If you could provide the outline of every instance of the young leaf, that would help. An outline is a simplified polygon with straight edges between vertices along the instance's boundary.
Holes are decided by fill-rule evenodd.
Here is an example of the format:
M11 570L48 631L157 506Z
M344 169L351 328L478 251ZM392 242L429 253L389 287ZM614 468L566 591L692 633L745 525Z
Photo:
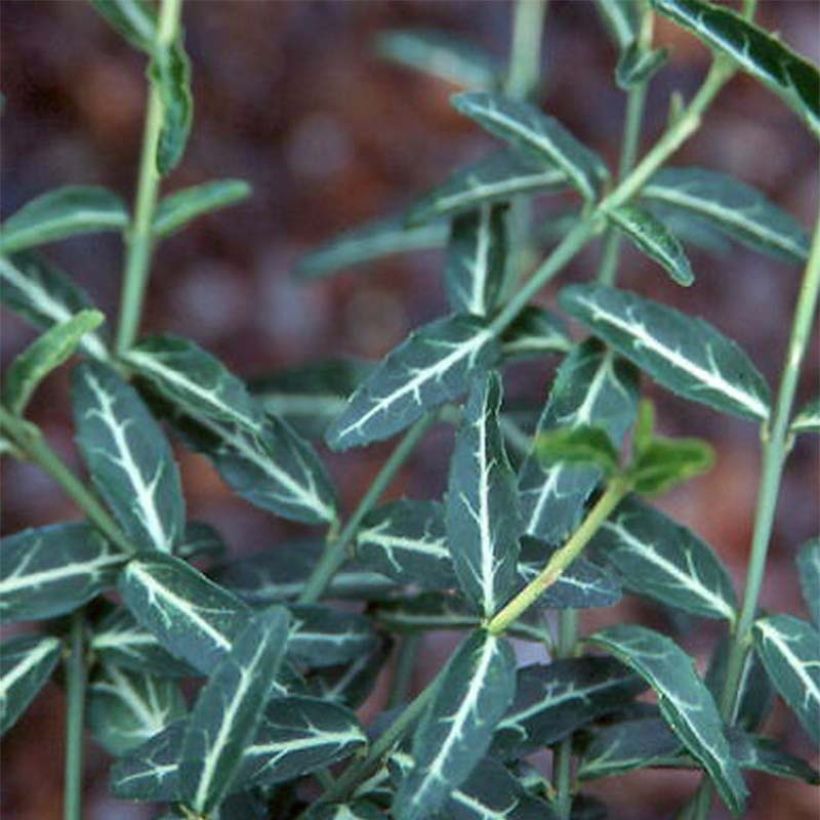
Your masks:
M820 536L808 541L802 545L798 553L797 562L801 589L805 603L816 626L820 627Z
M689 261L681 244L666 228L663 223L646 210L632 205L624 205L606 213L612 222L630 239L637 248L662 266L674 281L683 286L690 286L694 281L694 276Z
M537 425L536 436L558 427L595 424L605 430L614 442L619 443L634 419L637 397L637 373L630 364L616 357L595 340L590 339L575 347L561 365L552 388L548 402ZM526 458L519 472L519 489L526 533L548 543L560 543L576 528L583 514L585 502L600 480L601 472L595 466L560 464L545 468L536 452Z
M465 88L479 90L492 90L500 86L504 70L496 59L483 50L468 42L449 34L434 30L408 29L404 30L390 30L378 35L376 42L376 52L380 57L431 75Z
M163 238L173 234L201 215L241 202L250 196L251 188L246 181L235 179L227 179L205 183L178 191L164 198L158 205L151 229L156 238Z
M428 817L441 808L451 791L463 783L487 750L494 730L513 697L515 682L515 660L512 648L506 640L478 630L462 644L449 663L432 702L415 732L412 746L413 768L400 784L393 801L393 810L399 820L414 820Z
M616 81L621 90L628 91L635 87L647 83L656 72L665 64L668 54L667 49L647 49L637 42L633 42L622 53L616 68Z
M574 187L588 200L594 199L601 185L609 176L607 169L600 157L582 144L556 120L527 103L512 100L499 94L476 92L459 94L452 99L452 103L457 110L475 121L492 134L508 142L513 148L529 154L549 166L556 166L562 170L570 184Z
M446 589L454 587L456 580L447 542L444 509L440 503L431 501L413 501L405 499L379 507L366 516L357 533L356 555L366 565L404 584L414 584L423 588Z
M104 188L87 186L67 186L46 193L29 202L5 221L0 232L0 252L6 254L80 234L124 229L128 223L128 212L120 198Z
M452 315L426 325L414 332L385 359L359 387L350 399L347 407L327 431L326 438L332 449L341 450L387 438L418 420L425 413L466 391L471 375L489 367L498 356L498 343L486 326L478 318Z
M113 583L118 571L125 563L126 557L107 541L95 530L85 523L67 523L26 530L4 538L0 555L0 614L7 623L23 620L42 620L70 612L94 597Z
M668 210L692 215L749 247L794 261L803 261L808 257L809 239L801 225L789 214L771 202L756 189L725 174L695 167L688 168L665 168L654 175L641 191L641 199L649 203L658 203Z
M5 640L0 646L0 737L14 725L49 679L60 658L62 644L58 639L50 636L22 635Z
M181 797L184 803L202 815L209 815L228 792L242 763L245 748L256 734L283 656L289 628L287 611L280 607L256 613L237 635L230 652L218 665L198 697L183 738L180 767Z
M0 255L0 298L3 304L39 328L46 330L53 326L70 320L72 316L93 306L89 297L64 274L41 257L33 253L23 252L8 258ZM86 333L79 345L86 353L103 360L108 358L105 342L97 333Z
M466 313L483 317L489 315L495 306L504 274L507 251L506 204L494 206L485 205L457 217L452 222L451 232L447 249L445 269L445 286L450 306L454 312Z
M597 0L598 9L604 22L622 53L637 39L640 29L640 6L632 0Z
M419 199L410 209L406 218L408 224L415 225L445 216L467 212L488 204L507 201L515 196L560 190L567 186L567 177L559 167L545 166L543 162L509 149L504 149L493 153L488 157L455 172L444 182Z
M517 670L516 696L513 704L498 725L493 739L492 752L506 759L513 759L558 742L583 726L622 707L647 688L646 683L616 660L603 657L582 657L554 661L548 665L534 664Z
M164 176L174 169L181 159L189 136L193 114L193 101L190 85L191 66L184 48L182 35L179 35L175 42L165 45L156 44L152 50L152 58L148 71L149 79L156 90L162 103L162 123L157 144L156 167L160 176Z
M668 638L647 628L634 625L621 624L595 633L588 640L610 652L644 678L657 693L662 715L693 756L699 760L711 777L724 801L735 814L742 812L747 792L739 767L733 758L722 729L722 722L713 698L696 673L692 661L687 654Z
M502 398L501 380L496 372L475 379L471 388L462 423L457 434L455 449L451 462L446 507L446 528L448 544L455 572L464 593L476 608L489 618L509 598L514 589L519 546L518 541L522 528L514 474L507 459L498 422Z
M565 325L559 317L537 306L531 305L524 308L514 322L507 328L502 337L502 354L504 359L535 356L539 357L548 352L567 353L571 347L571 341L567 333Z
M719 53L727 55L743 69L783 98L785 102L805 120L816 135L820 135L820 77L817 70L811 63L794 53L782 43L732 10L698 0L652 0L653 6L661 13L688 29L707 45Z
M99 326L104 320L103 314L95 310L83 310L64 322L56 324L39 337L24 351L13 360L6 374L4 388L4 401L9 410L16 415L22 415L32 395L41 381L52 371L67 361L76 350L84 335Z
M619 467L619 452L604 429L591 425L584 424L572 427L561 427L541 432L535 437L535 453L546 469L558 464L585 465L597 466L608 477L616 473Z
M717 410L756 420L767 420L770 410L769 388L761 374L738 346L706 322L628 292L602 285L574 285L564 289L559 297L562 307L665 387L691 400L703 403Z
M665 515L633 498L627 498L601 527L589 545L616 570L627 589L673 607L705 617L726 619L732 624L736 616L736 599L729 573L709 546L688 529L678 525Z
M367 618L357 613L342 611L325 606L301 604L289 607L292 619L292 627L288 643L288 658L312 667L331 666L349 662L373 650L377 643L377 638Z
M181 538L185 524L185 509L179 472L164 434L135 390L112 369L102 363L86 362L77 367L72 374L72 401L78 445L90 472L94 486L107 503L128 536L142 549L171 552Z
M812 400L802 407L793 420L790 427L791 432L799 434L805 432L820 433L820 397Z
M112 755L120 756L136 748L160 732L170 723L184 716L186 712L185 700L177 683L166 678L143 672L122 670L116 666L104 665L91 681L88 693L88 715L89 725L97 741Z
M680 483L710 470L715 460L714 452L710 445L699 439L678 439L654 437L635 459L630 469L635 492L646 495L655 495L665 492Z
M820 634L807 622L789 615L776 615L756 620L753 629L755 647L776 689L791 708L815 743L820 743Z
M91 0L91 3L101 16L130 43L148 54L152 53L156 36L157 23L156 14L152 6L145 0Z
M405 223L405 217L401 217L375 221L343 233L301 258L294 272L298 279L313 279L324 278L350 267L400 253L439 248L445 244L448 236L448 226L442 222L418 227L408 227Z

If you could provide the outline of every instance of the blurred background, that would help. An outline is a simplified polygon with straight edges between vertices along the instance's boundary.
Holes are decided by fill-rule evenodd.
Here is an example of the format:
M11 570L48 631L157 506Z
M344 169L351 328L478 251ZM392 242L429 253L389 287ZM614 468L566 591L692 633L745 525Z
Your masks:
M379 60L372 46L377 33L396 28L432 28L462 36L507 61L512 4L500 1L189 0L184 9L186 44L193 66L195 121L187 155L166 183L165 192L224 176L249 180L254 197L239 206L207 216L161 245L156 255L142 330L168 331L192 337L244 376L253 377L330 356L381 357L416 326L445 312L440 253L427 252L391 258L313 285L295 282L291 272L300 255L342 230L374 217L397 213L454 168L484 153L493 142L448 105L455 86ZM144 61L80 0L5 0L2 4L2 218L36 195L65 184L101 184L132 200L145 104ZM721 256L689 248L698 282L686 291L670 283L659 269L625 248L619 283L703 317L740 342L774 386L777 382L801 270L734 246ZM728 172L761 189L810 229L817 209L817 145L789 109L747 77L736 77L709 112L704 126L674 160ZM659 427L668 434L702 435L715 445L719 458L714 471L664 498L661 505L713 544L741 585L751 531L759 464L756 426L694 406L644 384L658 405ZM625 98L612 80L616 55L591 0L550 0L543 49L543 106L616 167ZM60 816L63 696L52 683L2 744L2 813L10 820L46 820ZM796 550L818 527L818 449L816 437L803 436L789 458L761 605L804 616L793 561ZM236 554L267 549L305 532L233 498L203 458L178 450L191 516L217 526ZM47 248L47 255L72 274L109 316L117 315L122 247L113 234L71 239ZM642 772L591 787L611 805L611 817L630 820L670 817L693 787L693 776L676 772ZM36 467L3 460L3 532L77 517L72 505ZM692 95L708 66L708 54L691 36L658 20L656 42L672 48L670 63L651 85L643 148L664 128L671 91ZM763 0L757 19L814 62L820 54L820 6L812 0ZM444 490L452 433L435 429L390 490L389 496L436 497ZM817 790L753 774L749 819L818 817ZM632 600L611 612L584 614L585 630L628 617L676 633L702 664L717 635L713 624L669 618ZM35 397L31 413L54 445L78 470L67 403L65 372L48 379ZM392 444L339 455L325 453L348 511L361 496ZM106 797L106 755L88 744L88 818L144 818L145 810ZM541 405L546 396L556 363L548 361L515 368L508 380L508 396ZM796 753L811 755L811 749L793 718L778 705L766 727ZM4 365L34 337L30 328L6 312L1 325ZM429 678L453 645L452 636L433 636L426 641L416 687ZM599 247L582 253L560 281L583 280L595 274ZM818 391L818 349L814 336L797 404ZM366 714L381 706L376 694Z

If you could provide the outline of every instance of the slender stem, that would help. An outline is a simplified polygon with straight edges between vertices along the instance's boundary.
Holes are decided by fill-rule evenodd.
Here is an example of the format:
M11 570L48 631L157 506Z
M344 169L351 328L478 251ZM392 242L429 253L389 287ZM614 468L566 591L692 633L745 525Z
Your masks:
M559 817L566 820L571 816L572 794L572 735L568 735L559 745L555 753L554 773L553 780L556 793L555 806ZM568 609L560 611L559 620L559 640L557 650L558 657L563 658L571 657L574 653L579 633L579 611L574 609Z
M77 610L71 617L70 652L66 662L67 709L66 728L66 748L64 786L64 820L82 820L83 815L82 804L84 723L84 713L87 677L85 657L85 620L83 610Z
M389 709L396 708L405 702L411 685L415 661L420 642L420 634L410 634L403 637L398 646L396 662L387 707Z
M553 554L544 569L535 578L489 621L487 628L491 634L499 634L503 632L527 610L531 607L544 592L549 587L560 577L563 572L578 556L599 528L630 490L630 480L623 476L617 476L610 481L606 489L578 528L564 545Z
M57 482L66 493L83 511L92 523L111 541L127 553L136 552L135 548L125 536L114 520L92 492L80 481L48 444L37 428L12 414L5 407L0 407L0 427L16 447L23 452Z
M514 13L510 62L505 87L506 94L515 99L527 99L533 96L537 89L541 75L541 45L547 4L547 0L517 0Z
M153 238L153 224L158 196L160 178L156 164L157 147L163 120L163 105L157 85L150 82L133 219L128 231L124 279L121 297L120 314L117 335L117 352L122 355L133 343L137 336L148 279L154 243ZM162 0L159 16L156 49L167 48L176 39L179 29L182 0Z
M321 597L337 571L347 559L346 549L352 541L363 518L374 506L423 436L436 419L436 414L428 414L414 425L406 434L385 463L337 539L329 542L321 559L314 569L299 598L300 603L313 603Z

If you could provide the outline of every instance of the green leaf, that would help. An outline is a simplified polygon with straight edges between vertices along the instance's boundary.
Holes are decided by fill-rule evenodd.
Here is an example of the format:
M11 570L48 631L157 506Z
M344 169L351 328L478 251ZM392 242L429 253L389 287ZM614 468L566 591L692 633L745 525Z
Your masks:
M820 633L808 623L789 615L775 615L757 620L753 627L755 647L777 691L789 705L815 743L820 743Z
M25 252L7 258L0 255L0 298L5 306L26 319L36 327L47 330L54 325L68 321L77 313L93 306L89 297L64 274L41 257L33 253ZM108 354L104 340L96 333L85 334L80 343L80 347L95 358L108 359Z
M507 252L506 204L496 206L484 205L477 209L458 216L453 219L446 257L444 280L449 303L454 312L466 313L483 317L491 314L496 304L504 274Z
M309 814L309 820L381 820L384 816L382 810L372 802L361 800L354 800L354 802L319 805L312 808Z
M666 62L668 55L667 49L660 49L656 50L648 49L638 42L633 42L622 53L616 68L616 82L622 90L627 91L648 82L651 78Z
M90 472L93 484L110 508L127 535L142 549L171 552L180 540L185 526L185 508L179 472L169 445L161 429L135 390L111 368L101 363L85 362L72 372L72 401L78 445Z
M155 237L162 238L173 234L201 215L241 202L251 195L251 187L246 181L235 179L227 179L209 182L183 189L167 196L159 203L152 225L152 231Z
M566 174L558 167L551 165L545 166L543 161L510 149L505 149L496 152L477 162L456 171L444 182L419 199L410 209L406 218L408 224L415 225L445 216L467 212L488 204L508 201L513 197L530 194L551 192L565 188L567 184Z
M740 814L743 809L747 792L739 767L732 757L727 740L723 733L722 722L713 698L696 673L692 660L673 641L647 628L634 625L621 624L595 633L588 641L610 652L644 678L656 692L662 715L693 756L699 760L709 774L724 801L734 813Z
M515 660L512 648L506 640L478 630L461 645L449 663L429 707L414 734L412 748L413 768L402 781L393 801L393 810L398 820L414 820L428 817L442 807L452 790L465 781L489 747L494 729L513 698L515 682Z
M661 265L675 282L687 287L694 282L694 276L689 261L681 244L666 228L663 223L646 210L632 205L625 205L607 212L609 218L633 243L641 251Z
M800 584L804 601L816 626L820 627L820 536L803 543L798 553L797 562Z
M640 5L633 0L597 0L597 7L605 24L622 53L637 39L640 29Z
M491 752L505 759L515 759L562 740L583 726L622 707L647 688L645 682L614 659L602 657L582 657L554 661L548 665L535 664L518 669L515 701L496 728Z
M662 513L633 498L627 498L603 524L589 545L617 571L624 586L631 591L672 607L704 617L725 619L733 623L736 616L736 598L729 573L711 548L688 529L679 525Z
M214 668L229 652L234 637L249 618L251 610L235 595L214 583L185 562L168 555L152 553L129 562L119 581L119 590L125 604L140 624L152 633L167 650L206 674L210 674Z
M813 433L820 433L820 397L817 397L802 407L792 421L790 428L791 432L796 433L812 432Z
M176 167L183 155L190 131L193 115L193 100L190 87L191 77L190 61L185 51L181 33L174 42L167 45L155 44L152 52L152 58L148 71L149 78L159 96L162 106L162 117L156 155L156 168L160 176L164 176Z
M695 167L688 168L665 168L654 175L641 191L642 201L659 204L672 213L690 214L747 246L791 261L802 261L808 258L809 240L804 229L791 215L774 204L756 189L725 174Z
M24 620L42 620L70 612L91 599L113 583L119 569L124 565L126 558L95 530L85 523L64 523L26 530L4 538L0 552L0 615L8 623Z
M513 322L505 331L502 337L502 353L505 358L541 357L545 353L553 352L566 353L571 349L571 341L563 321L555 314L533 305L529 305L524 308Z
M535 439L535 453L546 468L559 464L582 465L592 465L597 467L608 477L615 474L619 467L619 452L604 429L592 425L583 424L573 427L560 427L538 433Z
M465 594L476 608L489 618L509 598L515 588L519 538L522 531L521 518L514 474L506 456L498 420L502 399L501 379L496 372L474 380L456 438L455 450L451 462L446 507L446 528L448 544L456 575Z
M542 433L559 427L594 424L604 429L615 443L619 443L634 420L637 398L637 373L630 364L616 357L595 340L590 339L575 347L561 365L536 430L536 437ZM526 533L548 543L561 543L580 523L585 503L601 478L601 471L594 466L559 464L546 468L535 452L526 458L519 471L519 488Z
M14 725L49 679L60 658L62 645L58 639L50 636L23 635L10 638L0 643L0 736Z
M511 100L499 94L477 92L460 94L452 98L452 103L458 111L472 119L495 136L506 141L515 149L529 154L549 167L556 166L565 174L568 181L589 201L597 196L601 184L609 177L608 172L600 157L583 145L556 120L527 103Z
M199 521L188 521L179 544L175 547L175 553L178 557L188 560L195 558L203 558L218 559L223 557L227 551L227 547L218 531L209 524Z
M782 42L748 21L732 10L698 0L652 0L652 4L658 11L689 30L712 49L729 57L745 71L775 92L804 119L815 134L820 136L820 77L816 68L809 62L789 49Z
M364 518L356 536L356 556L367 566L404 584L415 584L422 588L447 589L455 586L456 580L447 542L444 509L440 503L431 501L415 501L404 499L378 507Z
M308 678L308 692L323 700L336 703L355 709L361 706L372 693L377 681L389 658L392 642L388 639L382 639L369 652L361 654L350 663L338 666L317 670Z
M81 234L121 230L128 226L128 212L121 200L107 189L89 186L66 186L43 194L29 202L4 222L0 234L0 252L6 254Z
M12 361L6 374L4 388L4 401L11 412L17 415L22 415L32 395L42 380L52 371L68 360L76 350L84 335L99 326L104 320L103 314L95 310L82 310L64 322L56 324L39 337Z
M321 439L327 427L346 406L349 397L372 369L369 363L353 359L331 359L279 371L273 375L251 382L250 389L265 410L288 423L301 435L310 439Z
M680 483L710 470L715 462L714 451L709 444L699 439L694 439L653 437L651 441L635 459L630 468L634 491L646 495L653 495L665 492Z
M418 227L407 227L405 220L402 216L370 222L362 226L344 232L301 258L294 272L298 279L313 279L324 278L351 267L393 255L407 252L440 248L447 242L448 226L442 222Z
M152 53L157 33L157 25L156 14L152 6L145 0L91 0L91 3L100 15L119 33L130 43L148 54Z
M699 216L693 212L683 210L654 201L645 198L641 203L676 236L686 245L690 245L724 259L728 256L731 246L725 235L714 224L704 217Z
M770 397L768 385L748 357L736 344L700 318L692 318L680 312L628 292L602 285L575 285L564 289L559 298L562 307L666 388L691 400L703 403L719 411L757 420L767 420L770 410Z
M292 619L292 628L288 644L288 657L296 661L313 667L330 666L349 662L373 650L377 643L377 637L366 617L357 613L343 611L326 606L300 604L289 607Z
M112 755L120 756L136 748L160 732L170 723L184 716L186 712L186 704L178 684L166 678L143 672L125 670L112 665L104 665L93 677L88 690L88 715L89 725L97 741Z
M803 760L783 750L771 739L757 735L753 735L734 729L729 732L733 753L742 767L766 773L779 777L802 781L815 786L820 785L820 775L817 770Z
M453 35L436 30L414 29L397 29L380 33L376 40L376 52L380 57L468 89L483 89L490 90L500 86L504 71L498 61L482 49Z
M184 803L202 815L209 815L228 792L241 766L245 748L255 736L262 720L264 707L271 693L272 686L283 658L289 627L287 612L280 606L254 615L237 635L230 652L217 666L199 695L193 710L183 739L180 766L181 797Z
M498 357L498 344L490 330L478 318L452 315L426 325L415 331L387 357L359 387L350 399L346 409L333 423L325 435L332 449L341 450L388 438L420 418L427 412L467 391L470 377L476 372L484 370Z

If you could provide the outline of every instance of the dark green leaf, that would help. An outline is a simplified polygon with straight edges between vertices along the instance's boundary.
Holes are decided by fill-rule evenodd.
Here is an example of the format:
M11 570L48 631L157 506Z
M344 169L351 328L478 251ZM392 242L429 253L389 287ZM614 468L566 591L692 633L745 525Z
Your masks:
M384 816L383 811L376 805L366 800L356 800L352 802L341 804L331 804L319 805L312 808L308 816L308 820L381 820Z
M331 666L349 662L373 650L377 644L377 637L366 617L357 613L343 611L320 605L299 604L291 606L292 628L288 644L288 657L312 667Z
M142 549L171 552L182 537L185 524L185 508L179 472L169 445L161 429L135 390L111 368L101 363L85 362L72 372L72 402L78 445L88 467L95 487L111 509L127 535Z
M120 198L104 188L87 186L67 186L46 193L29 202L4 222L0 234L0 252L6 254L84 233L123 230L128 224L128 212Z
M619 452L604 429L596 426L582 424L577 426L555 428L538 433L535 439L535 452L544 467L548 469L558 464L587 465L598 467L606 477L614 475L619 467Z
M770 410L770 398L768 385L748 357L737 345L706 322L628 292L602 285L575 285L564 289L560 297L561 306L665 387L691 400L701 402L717 410L756 420L767 420Z
M556 166L565 174L569 183L587 199L593 199L597 194L601 183L609 177L608 172L600 157L583 145L555 119L544 114L538 109L526 103L512 100L502 95L476 92L459 94L452 99L452 103L458 111L472 119L492 134L508 142L513 148L529 154L549 167Z
M815 786L820 785L820 775L817 770L803 760L783 750L771 739L757 735L751 735L733 728L729 733L732 751L742 767L770 774L778 777L799 780Z
M155 237L166 237L176 232L201 215L229 206L242 201L251 195L251 188L246 181L235 179L227 179L205 183L178 191L164 198L159 204L153 221L152 230Z
M13 726L49 679L60 658L62 645L58 639L48 636L22 635L5 640L0 646L0 736Z
M678 484L710 470L715 462L714 451L710 445L699 439L678 439L654 437L651 441L635 459L630 469L634 492L646 495L656 495L667 491Z
M413 768L401 782L393 802L393 810L398 820L414 820L428 817L442 807L451 792L465 781L487 750L494 730L513 697L515 682L515 658L511 645L504 639L479 630L464 642L450 661L431 704L415 732L412 747Z
M498 356L498 344L490 330L478 318L455 315L433 322L412 333L402 344L395 348L354 393L345 410L328 429L326 437L331 447L341 450L387 438L421 418L425 413L466 391L471 375L488 367Z
M640 5L634 0L597 0L598 9L613 38L623 53L637 38L640 30Z
M218 559L223 557L226 552L227 548L218 531L208 523L197 521L187 521L183 534L175 550L177 556L186 560L194 558L201 558Z
M355 709L362 705L372 692L390 654L391 641L383 638L369 652L363 653L346 665L317 670L308 680L308 691L323 700L336 703Z
M820 627L820 537L810 540L801 546L798 554L797 561L801 589L805 603L816 626Z
M668 230L686 245L690 245L719 257L726 258L731 248L731 244L726 237L713 223L691 211L687 211L663 204L659 202L647 199L642 201L642 205L664 224Z
M67 523L26 530L4 538L0 552L0 614L6 623L23 620L41 620L70 612L94 597L113 583L126 558L95 530L85 523Z
M633 42L622 53L616 69L616 81L620 88L626 91L648 82L655 73L665 64L668 54L666 49L653 50L646 48L637 42Z
M820 396L805 404L793 419L790 429L793 433L801 433L805 432L820 433Z
M564 322L556 315L531 304L522 310L516 319L505 331L502 337L502 352L505 358L512 358L536 356L541 357L544 353L553 352L567 353L572 346Z
M157 32L157 26L156 13L150 3L145 0L91 0L92 5L103 18L130 43L148 54L152 53Z
M176 167L184 152L190 131L193 114L193 101L190 85L191 65L184 47L181 33L175 42L165 45L156 44L151 53L153 58L149 67L148 75L161 100L162 108L161 126L157 144L156 167L160 176L164 176Z

